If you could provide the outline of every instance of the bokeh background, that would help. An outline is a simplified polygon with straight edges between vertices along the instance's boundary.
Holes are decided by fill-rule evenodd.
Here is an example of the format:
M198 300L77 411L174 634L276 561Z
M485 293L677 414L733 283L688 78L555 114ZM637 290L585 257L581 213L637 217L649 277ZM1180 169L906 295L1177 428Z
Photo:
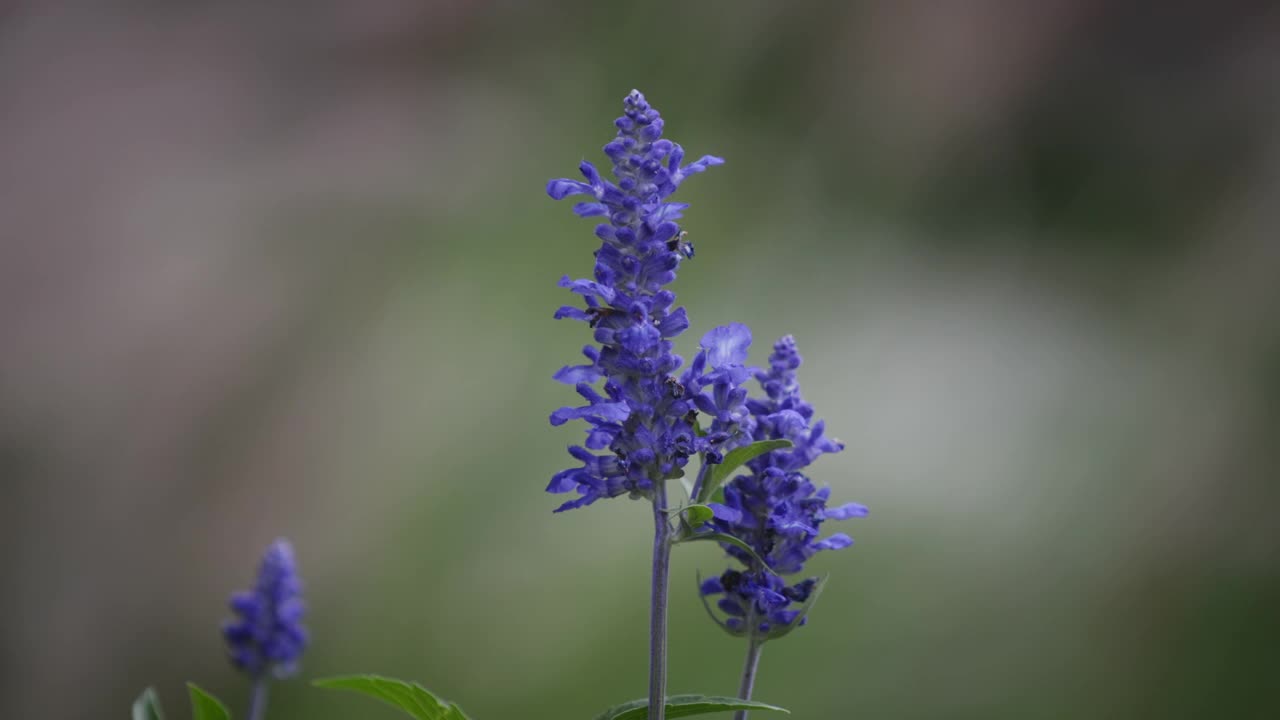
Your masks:
M757 363L774 337L795 333L808 360L802 383L847 450L814 466L814 478L873 511L847 528L859 543L813 563L833 577L809 627L766 649L757 696L808 718L1280 718L1280 16L1264 2L1134 6L1097 0L842 3L703 2L134 2L11 2L0 13L0 717L123 717L140 688L155 683L175 716L184 718L182 681L196 680L241 710L248 690L226 663L218 630L228 592L249 584L261 549L278 534L293 538L308 585L313 641L301 678L275 687L271 718L395 718L366 700L306 688L309 677L374 671L420 681L483 718L581 718L645 692L648 512L622 499L557 517L543 488L579 431L545 422L573 393L549 378L587 339L582 325L552 321L561 274L587 275L595 238L542 188L600 151L626 92L637 86L665 113L669 137L729 161L681 188L696 254L675 285L694 322L683 352L710 326L740 320L755 328ZM723 567L715 547L678 548L672 606L672 691L732 693L743 648L707 622L694 594L694 573Z

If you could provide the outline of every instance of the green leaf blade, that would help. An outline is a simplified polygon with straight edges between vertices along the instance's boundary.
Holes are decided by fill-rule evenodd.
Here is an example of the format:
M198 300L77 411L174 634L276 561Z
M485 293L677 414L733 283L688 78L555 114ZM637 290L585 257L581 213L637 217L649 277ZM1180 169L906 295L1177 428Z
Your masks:
M401 710L417 720L470 720L457 705L441 699L418 684L375 675L351 675L317 679L312 682L313 686L329 689L345 690L369 696Z
M710 466L705 478L703 486L699 488L698 497L694 500L700 504L704 504L712 499L717 489L740 467L751 460L768 452L791 447L792 443L788 440L776 439L758 441L748 445L736 448L726 454L722 463Z
M193 683L187 683L192 709L192 720L230 720L230 713L224 704L215 697Z
M729 534L716 532L700 532L702 533L686 534L676 539L676 543L700 541L713 541L727 543L739 548L750 555L759 568L771 573L773 572L766 563L749 544L742 540Z
M666 700L666 717L671 718L678 718L737 710L769 710L790 714L786 709L760 702L722 696L691 695L669 696ZM645 720L648 716L648 699L640 699L621 704L608 709L596 716L595 720Z
M135 701L132 708L132 720L163 720L163 714L158 695L154 688L147 687Z
M701 527L711 520L714 515L713 510L706 505L697 504L689 506L684 509L684 518L689 527L695 529Z

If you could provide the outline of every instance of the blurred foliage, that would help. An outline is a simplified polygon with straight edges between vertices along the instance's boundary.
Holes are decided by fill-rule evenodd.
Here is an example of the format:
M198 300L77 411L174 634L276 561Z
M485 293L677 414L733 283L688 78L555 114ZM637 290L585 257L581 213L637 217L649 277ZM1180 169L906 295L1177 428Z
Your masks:
M591 271L592 227L543 195L544 182L596 159L625 92L642 88L692 156L713 151L729 160L681 189L696 253L674 286L693 321L683 352L713 325L741 320L756 331L755 361L774 336L794 332L806 357L805 391L849 449L814 466L814 478L873 511L848 529L857 546L813 565L831 578L808 626L765 648L756 695L803 718L1275 717L1280 714L1280 534L1272 517L1279 491L1276 195L1280 189L1275 12L1228 5L1143 13L1088 0L1028 4L808 3L324 3L305 13L253 3L126 3L100 10L31 6L6 12L0 90L13 100L0 160L9 229L1 246L0 371L0 559L8 582L0 600L0 716L82 717L125 708L145 685L176 698L188 679L241 708L249 689L224 661L218 627L227 593L248 579L257 548L278 534L293 537L307 584L313 640L303 678L369 671L423 683L483 718L584 718L646 688L647 513L623 499L554 517L543 488L577 433L545 422L572 394L549 378L588 339L579 325L550 320L567 296L554 281ZM695 572L719 572L726 561L711 543L678 548L672 577L671 692L731 692L744 648L707 621L695 595ZM272 718L395 717L293 681L272 687Z

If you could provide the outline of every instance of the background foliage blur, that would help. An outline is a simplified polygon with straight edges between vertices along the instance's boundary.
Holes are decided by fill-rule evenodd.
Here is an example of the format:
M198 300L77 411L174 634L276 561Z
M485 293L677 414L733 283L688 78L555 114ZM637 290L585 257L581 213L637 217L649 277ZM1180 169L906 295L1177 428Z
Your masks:
M314 640L302 677L366 670L419 680L482 719L583 717L645 691L647 513L622 499L558 517L543 489L578 429L548 427L547 413L573 396L549 378L587 339L580 324L553 322L560 275L590 272L592 227L543 195L543 183L599 156L625 92L637 86L665 113L669 137L729 161L681 189L697 254L675 285L694 322L683 352L709 327L736 319L754 327L758 363L774 336L794 332L808 361L802 382L846 450L813 468L837 500L867 503L873 516L848 528L859 544L817 562L834 576L808 628L766 649L757 696L808 718L1280 717L1280 321L1280 18L1263 3L1191 3L1142 11L1102 0L841 3L358 2L13 2L0 17L0 717L121 717L139 689L155 682L174 711L190 678L242 708L247 688L225 662L218 629L227 593L249 583L260 549L278 534L294 539L308 587ZM672 691L732 692L742 648L703 618L692 576L723 567L714 547L677 550ZM274 690L272 718L395 717L357 697L336 697L293 681Z

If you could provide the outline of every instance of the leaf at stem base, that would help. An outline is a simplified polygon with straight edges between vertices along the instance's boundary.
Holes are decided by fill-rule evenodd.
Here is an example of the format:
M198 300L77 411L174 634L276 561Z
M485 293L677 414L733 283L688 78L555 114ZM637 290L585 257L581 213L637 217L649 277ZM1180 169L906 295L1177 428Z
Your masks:
M711 696L690 694L670 696L666 698L666 717L674 719L699 715L740 710L771 710L789 714L789 711L783 708L754 701L721 696ZM648 716L648 699L641 699L628 702L612 707L596 716L595 720L646 720Z
M417 720L470 720L457 705L441 699L419 685L376 675L353 675L318 679L311 683L317 687L352 691L372 697L402 710Z
M224 704L215 697L193 683L187 683L192 709L192 720L230 720L230 713Z

